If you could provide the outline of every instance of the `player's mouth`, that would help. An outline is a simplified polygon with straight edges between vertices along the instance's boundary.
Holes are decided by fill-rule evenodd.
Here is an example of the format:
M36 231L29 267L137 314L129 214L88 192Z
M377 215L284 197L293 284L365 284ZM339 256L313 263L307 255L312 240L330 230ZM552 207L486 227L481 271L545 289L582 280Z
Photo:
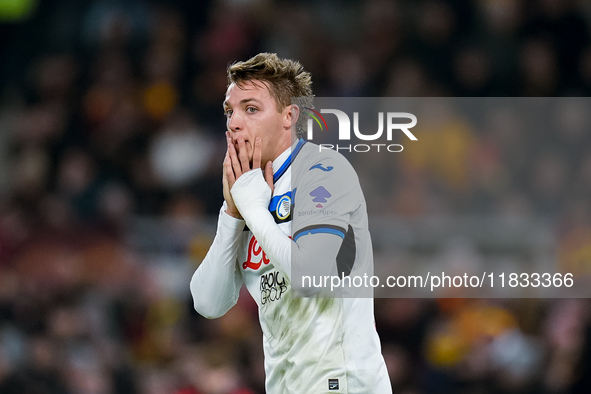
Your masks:
M237 151L239 150L239 143L237 139L235 140L234 141L234 145ZM249 140L246 140L245 138L244 143L247 148L249 144Z
M248 139L244 139L244 146L246 147L247 155L248 156L251 163L250 163L252 166L252 157L253 147L249 140ZM238 140L234 138L233 142L237 153L238 152L240 151L239 146Z

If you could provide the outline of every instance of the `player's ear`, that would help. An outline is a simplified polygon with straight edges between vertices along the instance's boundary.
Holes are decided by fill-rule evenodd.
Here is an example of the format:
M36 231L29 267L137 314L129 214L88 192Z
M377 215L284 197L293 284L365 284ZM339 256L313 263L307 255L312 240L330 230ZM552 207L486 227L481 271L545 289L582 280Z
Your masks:
M292 129L293 126L294 128L299 117L300 111L299 107L295 104L291 104L285 108L284 115L284 128L288 129Z

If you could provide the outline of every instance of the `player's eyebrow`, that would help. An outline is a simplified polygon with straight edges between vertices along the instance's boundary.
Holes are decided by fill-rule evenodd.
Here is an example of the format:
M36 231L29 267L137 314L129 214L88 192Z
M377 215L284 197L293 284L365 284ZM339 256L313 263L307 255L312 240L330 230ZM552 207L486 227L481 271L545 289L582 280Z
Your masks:
M261 103L260 100L259 100L255 98L248 98L240 100L239 104L245 104L251 102ZM223 106L225 108L231 108L231 106L226 99L225 101L224 99Z

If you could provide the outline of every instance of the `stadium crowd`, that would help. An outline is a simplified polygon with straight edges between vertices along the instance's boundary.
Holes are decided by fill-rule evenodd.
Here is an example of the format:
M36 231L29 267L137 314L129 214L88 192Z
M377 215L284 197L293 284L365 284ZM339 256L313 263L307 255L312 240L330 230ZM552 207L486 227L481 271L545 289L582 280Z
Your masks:
M316 96L448 97L587 96L591 93L591 5L578 0L397 0L341 1L217 0L197 1L117 0L22 1L24 13L17 15L0 2L0 393L127 394L262 394L264 385L261 336L255 304L244 294L237 306L221 319L207 321L193 312L187 278L174 273L191 272L203 256L213 236L211 225L221 204L221 166L225 148L222 106L228 64L262 51L297 59L312 73ZM591 387L591 307L588 299L376 299L376 320L395 393L584 393ZM544 133L514 131L502 116L491 128L453 128L453 138L441 139L435 131L422 156L402 153L379 175L393 180L385 190L365 189L370 215L418 219L441 213L544 218L557 242L557 255L588 265L591 254L591 136L581 100L564 109L564 121ZM147 218L156 223L149 257L139 247Z

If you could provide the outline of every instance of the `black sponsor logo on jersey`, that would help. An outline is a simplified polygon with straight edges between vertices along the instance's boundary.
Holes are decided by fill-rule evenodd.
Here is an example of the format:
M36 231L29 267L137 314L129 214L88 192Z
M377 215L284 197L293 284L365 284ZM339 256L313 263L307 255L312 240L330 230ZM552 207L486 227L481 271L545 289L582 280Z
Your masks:
M328 379L328 389L331 390L339 390L339 380L337 379Z
M282 295L286 292L288 288L286 278L277 271L273 271L266 274L262 274L260 280L261 304L264 305L268 302L273 302L281 299Z

